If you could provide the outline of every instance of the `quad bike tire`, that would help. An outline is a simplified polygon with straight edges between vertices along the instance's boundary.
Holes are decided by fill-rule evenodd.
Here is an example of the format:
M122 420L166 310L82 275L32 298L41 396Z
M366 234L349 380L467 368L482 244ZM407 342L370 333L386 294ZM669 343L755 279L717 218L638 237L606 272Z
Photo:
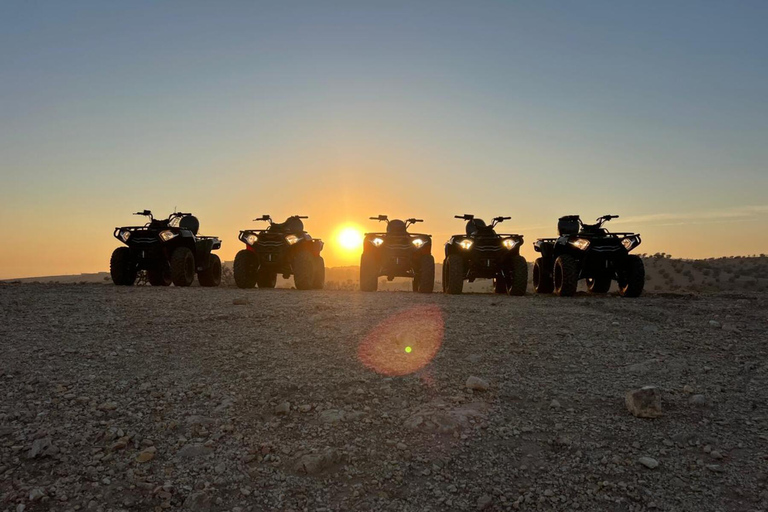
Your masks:
M171 256L171 271L172 281L175 286L181 287L185 287L189 286L193 283L195 274L195 259L191 250L186 247L178 247L173 252Z
M360 290L364 292L376 292L378 285L378 271L376 261L374 256L369 254L364 253L361 257L360 272Z
M586 280L588 291L593 294L603 294L607 293L610 289L612 279L610 275L604 275L606 274L588 278Z
M419 274L414 279L415 292L424 293L433 293L434 289L435 275L435 264L434 257L430 254L421 256L420 269Z
M448 266L447 274L448 282L445 289L446 293L451 294L461 294L463 290L464 275L463 264L463 258L457 254L451 254L446 259L444 264Z
M130 249L127 247L118 247L112 253L110 261L110 273L112 280L115 285L126 286L131 286L135 283L137 275L136 267L131 258Z
M263 270L256 271L256 277L255 281L258 288L271 289L276 287L277 279L277 273Z
M241 289L253 288L257 282L257 275L259 264L256 254L248 250L244 249L239 251L236 255L233 266L233 273L236 286Z
M217 287L220 285L221 281L222 268L220 259L218 255L212 254L209 257L209 264L208 268L202 271L198 272L198 280L201 286L206 287Z
M547 266L544 259L540 257L535 260L533 270L533 283L534 289L537 294L551 294L554 290L554 280L552 270L552 268Z
M574 296L577 290L579 274L579 268L577 260L568 254L559 256L555 261L554 268L554 292L559 296Z
M172 280L170 268L170 265L164 263L161 268L151 269L147 270L147 280L151 286L169 286L172 284Z
M324 259L319 255L314 258L314 273L312 289L324 289L325 273L325 268Z
M620 273L619 288L620 296L634 298L640 296L643 290L645 282L645 272L643 260L639 256L633 255L628 255L625 261L624 267Z
M507 293L512 296L524 296L527 290L528 278L528 264L524 257L520 255L514 255L509 266L511 270L511 282L507 288Z
M293 264L294 283L297 290L307 290L312 289L314 281L315 265L313 256L307 251L304 250L299 252L294 259Z

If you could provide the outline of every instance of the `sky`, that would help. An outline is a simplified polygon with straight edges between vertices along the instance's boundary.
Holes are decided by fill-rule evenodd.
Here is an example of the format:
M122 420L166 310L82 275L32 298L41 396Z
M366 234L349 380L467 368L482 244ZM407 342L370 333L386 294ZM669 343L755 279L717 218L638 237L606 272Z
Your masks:
M236 236L258 216L308 215L306 230L326 241L324 255L328 266L358 264L360 251L343 251L334 240L342 226L379 229L369 216L420 217L419 231L433 234L435 259L442 261L444 241L464 228L452 215L511 216L501 230L525 235L524 256L534 259L533 240L555 234L558 216L619 214L609 228L642 233L640 251L692 258L768 253L768 238L762 234L768 218L768 1L583 2L445 1L170 2L6 1L0 6L0 278L107 271L110 253L119 243L112 236L113 227L136 224L135 210L151 209L162 218L175 209L196 213L203 233L222 237L221 259L230 261L242 246Z

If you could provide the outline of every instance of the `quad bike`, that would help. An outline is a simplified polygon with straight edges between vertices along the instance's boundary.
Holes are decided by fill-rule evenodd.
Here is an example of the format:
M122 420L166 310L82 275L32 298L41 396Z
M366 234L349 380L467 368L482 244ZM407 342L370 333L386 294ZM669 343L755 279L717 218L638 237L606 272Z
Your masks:
M293 275L296 290L320 289L324 288L325 272L324 260L320 255L324 245L320 239L314 239L305 231L302 220L309 217L296 215L287 218L284 223L275 223L268 214L253 221L267 221L269 225L268 229L240 231L239 239L245 244L245 249L238 252L235 258L233 271L236 284L239 288L274 288L277 281L277 275L281 274L286 279Z
M445 245L445 258L443 266L443 292L451 294L462 294L464 280L471 282L479 278L494 279L494 293L522 296L526 292L528 276L528 267L525 258L519 254L523 241L523 236L516 234L497 234L494 228L509 217L495 217L489 226L484 221L469 214L456 217L467 221L465 235L453 235Z
M535 261L533 275L534 288L537 293L554 293L560 296L571 296L576 293L578 281L585 278L590 293L601 294L609 292L612 280L618 281L620 295L627 297L637 297L642 293L645 280L644 264L640 256L628 254L641 243L640 235L633 233L611 233L601 226L619 215L606 215L598 218L596 224L584 224L578 215L560 217L558 224L558 238L539 239L534 244L534 249L542 255Z
M132 226L115 228L113 235L127 246L115 249L111 256L110 271L113 284L130 286L136 282L138 273L145 269L148 282L154 286L168 286L172 283L178 286L191 286L196 273L200 285L207 287L219 286L221 279L221 260L212 251L220 249L221 241L216 237L198 235L199 220L190 213L174 213L164 220L154 219L151 211L145 210L134 214L149 217L149 222L140 227Z
M407 227L424 220L411 218L404 221L396 219L390 220L383 214L369 219L387 223L386 232L365 233L360 269L360 291L376 291L378 286L378 278L385 275L390 282L396 277L413 278L413 292L432 293L434 288L435 262L431 252L432 243L431 235L408 232Z

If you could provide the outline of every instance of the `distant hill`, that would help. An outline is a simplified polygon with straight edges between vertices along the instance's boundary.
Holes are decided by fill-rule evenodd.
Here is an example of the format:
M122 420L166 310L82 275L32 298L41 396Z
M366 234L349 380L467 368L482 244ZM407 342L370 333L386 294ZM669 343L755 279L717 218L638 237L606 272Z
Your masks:
M768 291L768 256L764 255L743 256L694 260L678 259L662 252L652 255L643 254L646 270L646 292L686 292L701 293L724 291ZM3 282L82 284L112 284L108 271L75 275L50 276L8 280ZM358 289L359 274L359 266L347 266L326 268L326 289ZM379 278L379 289L384 291L411 290L411 283L410 279L398 278L390 282L385 278ZM490 280L479 280L473 283L465 283L465 292L488 293L492 291L492 284ZM224 262L223 285L235 287L232 275L232 262ZM442 265L438 263L436 267L436 291L441 290ZM286 280L279 276L277 286L281 288L293 288L293 279ZM530 281L533 273L529 271L529 292L533 291ZM583 282L579 285L585 289Z

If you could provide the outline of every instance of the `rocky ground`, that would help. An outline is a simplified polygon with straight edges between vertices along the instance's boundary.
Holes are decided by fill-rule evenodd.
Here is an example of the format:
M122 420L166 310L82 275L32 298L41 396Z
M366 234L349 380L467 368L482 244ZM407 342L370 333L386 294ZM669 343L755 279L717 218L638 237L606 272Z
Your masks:
M3 285L0 296L0 510L430 510L768 510L768 338L768 295L648 296L633 301L616 297L522 297L329 291L123 288L92 285ZM627 391L653 384L661 395L662 416L654 419L633 417L624 402Z

